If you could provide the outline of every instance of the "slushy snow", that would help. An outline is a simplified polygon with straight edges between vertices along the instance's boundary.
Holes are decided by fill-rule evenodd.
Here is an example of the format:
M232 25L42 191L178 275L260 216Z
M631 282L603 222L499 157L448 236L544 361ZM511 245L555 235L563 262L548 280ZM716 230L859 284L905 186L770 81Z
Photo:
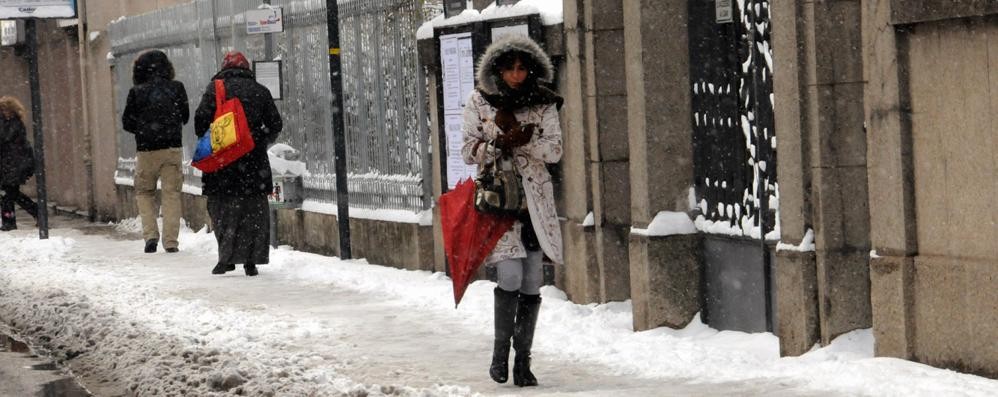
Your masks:
M87 380L125 385L132 394L243 395L435 395L518 394L522 389L491 383L486 374L492 338L492 281L475 281L455 311L450 280L442 273L402 270L300 252L287 247L271 250L271 264L260 267L260 277L244 277L239 269L225 276L209 276L216 254L214 237L205 231L183 230L178 254L142 254L138 220L132 219L111 227L85 224L52 230L50 240L38 240L33 229L0 234L0 319L36 344L46 348ZM532 395L602 395L620 393L659 395L652 391L682 386L688 393L765 394L769 391L801 394L927 396L947 395L998 396L998 382L903 360L873 357L873 337L870 330L857 330L799 357L779 357L779 341L773 334L718 331L702 323L698 317L681 329L660 328L634 333L631 301L581 305L567 300L564 292L549 286L542 289L544 299L534 345L535 366L543 384ZM646 393L629 393L640 386Z

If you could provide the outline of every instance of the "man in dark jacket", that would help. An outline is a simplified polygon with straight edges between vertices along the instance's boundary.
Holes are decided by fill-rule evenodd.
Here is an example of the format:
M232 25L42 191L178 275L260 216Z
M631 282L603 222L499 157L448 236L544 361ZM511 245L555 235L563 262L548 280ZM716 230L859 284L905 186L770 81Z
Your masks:
M179 221L181 216L182 164L183 157L182 144L182 126L189 121L190 115L187 95L184 85L174 79L174 68L163 51L153 50L144 53L136 59L133 69L133 87L129 93L122 120L124 129L134 134L138 153L134 182L145 242L145 253L155 253L160 235L156 221L158 212L155 201L157 181L162 181L163 245L167 252L178 252Z
M269 90L257 82L248 61L241 53L234 51L225 55L221 71L216 74L213 80L223 79L227 98L238 98L242 103L255 145L254 149L234 162L219 170L202 176L203 193L207 198L207 204L218 246L219 261L211 273L222 274L235 268L235 264L243 263L246 275L257 276L256 265L269 263L269 227L270 223L267 196L271 191L273 182L267 149L277 138L283 127L282 120ZM214 82L208 84L195 115L196 132L199 138L209 130L216 111Z

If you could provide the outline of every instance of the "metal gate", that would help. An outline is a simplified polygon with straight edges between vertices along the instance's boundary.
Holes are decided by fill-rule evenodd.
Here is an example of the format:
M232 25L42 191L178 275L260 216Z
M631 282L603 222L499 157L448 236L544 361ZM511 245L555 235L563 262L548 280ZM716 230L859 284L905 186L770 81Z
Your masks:
M777 226L776 142L774 130L769 1L755 0L695 0L689 2L689 25L695 181L695 188L702 228L707 233L704 244L704 320L715 328L754 331L772 330L773 318L769 245L765 242L779 239Z
M187 86L192 113L204 88L218 69L222 55L231 48L240 50L253 60L277 59L282 61L284 98L276 102L286 126L278 141L299 149L307 170L304 176L305 200L322 204L336 202L328 55L326 0L269 0L270 5L283 7L285 32L269 36L247 34L244 13L262 6L263 0L195 0L191 2L116 21L108 27L112 50L109 56L114 67L117 114L121 115L131 82L131 64L141 52L152 47L164 50L173 61L178 79ZM351 207L421 211L431 206L428 128L424 108L424 81L417 63L415 32L424 19L421 0L339 0L347 148L348 180ZM115 177L118 184L131 185L135 166L135 140L118 126L119 159ZM200 191L200 172L189 165L195 142L192 124L184 126L185 191Z

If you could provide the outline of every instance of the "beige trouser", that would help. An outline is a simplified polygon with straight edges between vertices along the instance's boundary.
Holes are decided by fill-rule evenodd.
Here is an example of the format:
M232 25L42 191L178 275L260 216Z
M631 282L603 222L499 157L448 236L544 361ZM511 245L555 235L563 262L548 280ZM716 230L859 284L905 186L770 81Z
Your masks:
M134 180L138 206L143 228L143 236L145 240L159 239L157 220L158 213L155 201L155 193L157 189L157 181L161 180L162 195L163 237L163 248L178 248L179 222L181 214L181 193L183 177L181 169L182 157L182 148L171 148L159 150L138 152L136 172Z

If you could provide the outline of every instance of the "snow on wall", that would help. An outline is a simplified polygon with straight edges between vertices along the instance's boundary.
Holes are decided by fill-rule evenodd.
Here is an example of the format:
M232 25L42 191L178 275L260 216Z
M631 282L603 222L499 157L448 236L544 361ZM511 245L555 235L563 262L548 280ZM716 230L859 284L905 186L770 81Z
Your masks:
M417 40L429 39L434 37L434 29L443 27L461 25L486 20L493 20L524 16L534 14L540 15L542 25L548 26L563 23L563 0L522 0L512 6L496 6L495 1L480 12L473 9L469 9L454 17L446 18L441 14L420 26L416 33Z
M417 224L423 226L428 226L432 225L432 210L427 210L416 212L406 210L390 209L374 209L350 207L349 212L350 219L363 219L399 223L406 223ZM304 211L332 215L338 215L338 208L336 204L306 199L303 203L301 209Z
M697 227L687 214L683 212L662 211L657 213L646 229L631 227L631 234L646 236L667 236L672 235L695 234L697 231Z

